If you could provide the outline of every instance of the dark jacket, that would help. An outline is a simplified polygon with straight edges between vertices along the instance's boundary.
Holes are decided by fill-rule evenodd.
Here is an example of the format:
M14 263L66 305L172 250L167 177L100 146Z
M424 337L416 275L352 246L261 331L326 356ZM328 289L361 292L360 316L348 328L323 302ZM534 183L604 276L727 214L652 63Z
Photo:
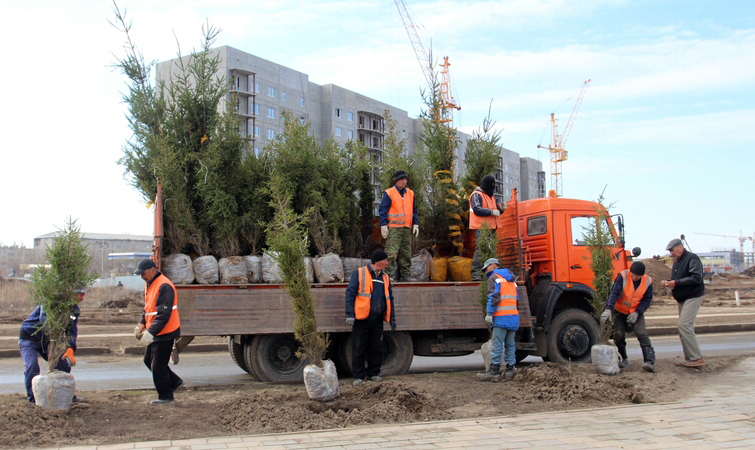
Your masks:
M390 322L395 321L395 316L394 299L392 291L392 284L389 284L389 295L390 299L385 298L384 288L382 280L376 276L371 266L368 263L367 267L373 280L373 288L370 301L370 312L368 318L363 320L377 320L382 321L387 307L386 302L388 299L391 303L391 313ZM346 291L345 302L345 312L347 318L355 318L355 312L354 308L356 297L359 287L359 275L357 270L354 270L351 277Z
M154 336L154 341L164 341L178 339L180 336L180 327L173 332L162 335L158 335L163 329L168 322L171 316L175 294L175 290L168 284L164 284L160 286L158 297L156 303L157 314L148 331L148 332ZM148 288L162 273L157 271L154 278L146 284ZM145 314L143 311L140 320L140 324L146 324Z
M672 292L673 297L680 303L688 299L700 297L704 294L703 269L701 261L696 254L684 250L684 252L679 260L675 260L672 267L671 279L676 282Z
M624 285L622 282L622 276L619 272L615 280L607 301L606 309L613 310L617 299L621 297ZM643 314L649 307L652 301L653 295L653 286L652 283L648 287L635 310L639 315ZM642 279L635 281L631 280L631 274L629 281L633 282L635 290L637 289L642 281Z
M22 324L19 335L19 339L28 340L42 343L44 346L48 345L48 340L43 330L43 325L46 319L46 314L41 306L37 306ZM73 308L68 326L66 329L66 335L68 338L68 346L75 351L78 331L77 324L80 313L80 309L76 304Z

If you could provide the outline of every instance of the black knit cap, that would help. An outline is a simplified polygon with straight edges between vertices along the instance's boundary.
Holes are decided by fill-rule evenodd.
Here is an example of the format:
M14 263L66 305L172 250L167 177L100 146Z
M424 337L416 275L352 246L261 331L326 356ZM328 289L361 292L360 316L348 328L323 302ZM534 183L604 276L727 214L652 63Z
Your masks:
M378 249L373 252L371 259L371 263L376 263L380 261L386 260L388 258L387 254L384 250Z
M408 179L408 176L406 172L402 170L397 170L396 172L395 170L393 177L393 181L394 183L402 179Z
M646 269L645 264L639 261L634 261L636 262L633 262L630 268L630 272L635 275L642 276L645 274Z
M486 175L481 179L480 187L487 195L492 196L495 191L496 179L491 175Z

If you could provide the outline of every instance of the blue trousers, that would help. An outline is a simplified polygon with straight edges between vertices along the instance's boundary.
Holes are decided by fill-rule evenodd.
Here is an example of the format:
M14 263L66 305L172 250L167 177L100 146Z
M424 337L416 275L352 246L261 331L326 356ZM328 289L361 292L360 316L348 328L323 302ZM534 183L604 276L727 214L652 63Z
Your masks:
M35 401L32 389L32 379L41 372L38 362L38 354L46 361L48 361L47 348L40 343L31 340L19 339L19 347L22 359L25 367L24 372L24 378L27 395L27 399L34 404ZM61 358L58 362L56 369L70 374L71 368L66 359Z
M516 355L515 357L516 345L515 340L516 330L509 330L498 327L493 327L493 339L491 353L491 364L501 365L501 358L504 346L505 346L505 352L504 359L506 364L511 365L516 365Z

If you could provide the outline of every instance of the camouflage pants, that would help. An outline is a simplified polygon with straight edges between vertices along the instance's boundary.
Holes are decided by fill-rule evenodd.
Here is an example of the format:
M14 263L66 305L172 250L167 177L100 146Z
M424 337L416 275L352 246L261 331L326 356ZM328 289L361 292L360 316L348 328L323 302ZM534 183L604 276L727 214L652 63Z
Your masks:
M386 271L393 279L400 280L405 280L410 276L411 260L411 238L412 240L411 228L389 228L389 234L385 244L385 250L388 256L388 265Z

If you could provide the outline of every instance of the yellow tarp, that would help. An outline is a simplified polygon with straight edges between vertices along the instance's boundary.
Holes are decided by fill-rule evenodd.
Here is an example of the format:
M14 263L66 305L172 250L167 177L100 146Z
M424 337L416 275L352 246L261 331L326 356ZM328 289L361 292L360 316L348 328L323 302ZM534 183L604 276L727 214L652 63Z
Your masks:
M471 269L472 259L458 256L448 258L448 269L451 281L471 281Z
M448 277L448 258L438 257L432 259L432 263L431 267L430 276L431 281L438 282L442 282L447 281Z

